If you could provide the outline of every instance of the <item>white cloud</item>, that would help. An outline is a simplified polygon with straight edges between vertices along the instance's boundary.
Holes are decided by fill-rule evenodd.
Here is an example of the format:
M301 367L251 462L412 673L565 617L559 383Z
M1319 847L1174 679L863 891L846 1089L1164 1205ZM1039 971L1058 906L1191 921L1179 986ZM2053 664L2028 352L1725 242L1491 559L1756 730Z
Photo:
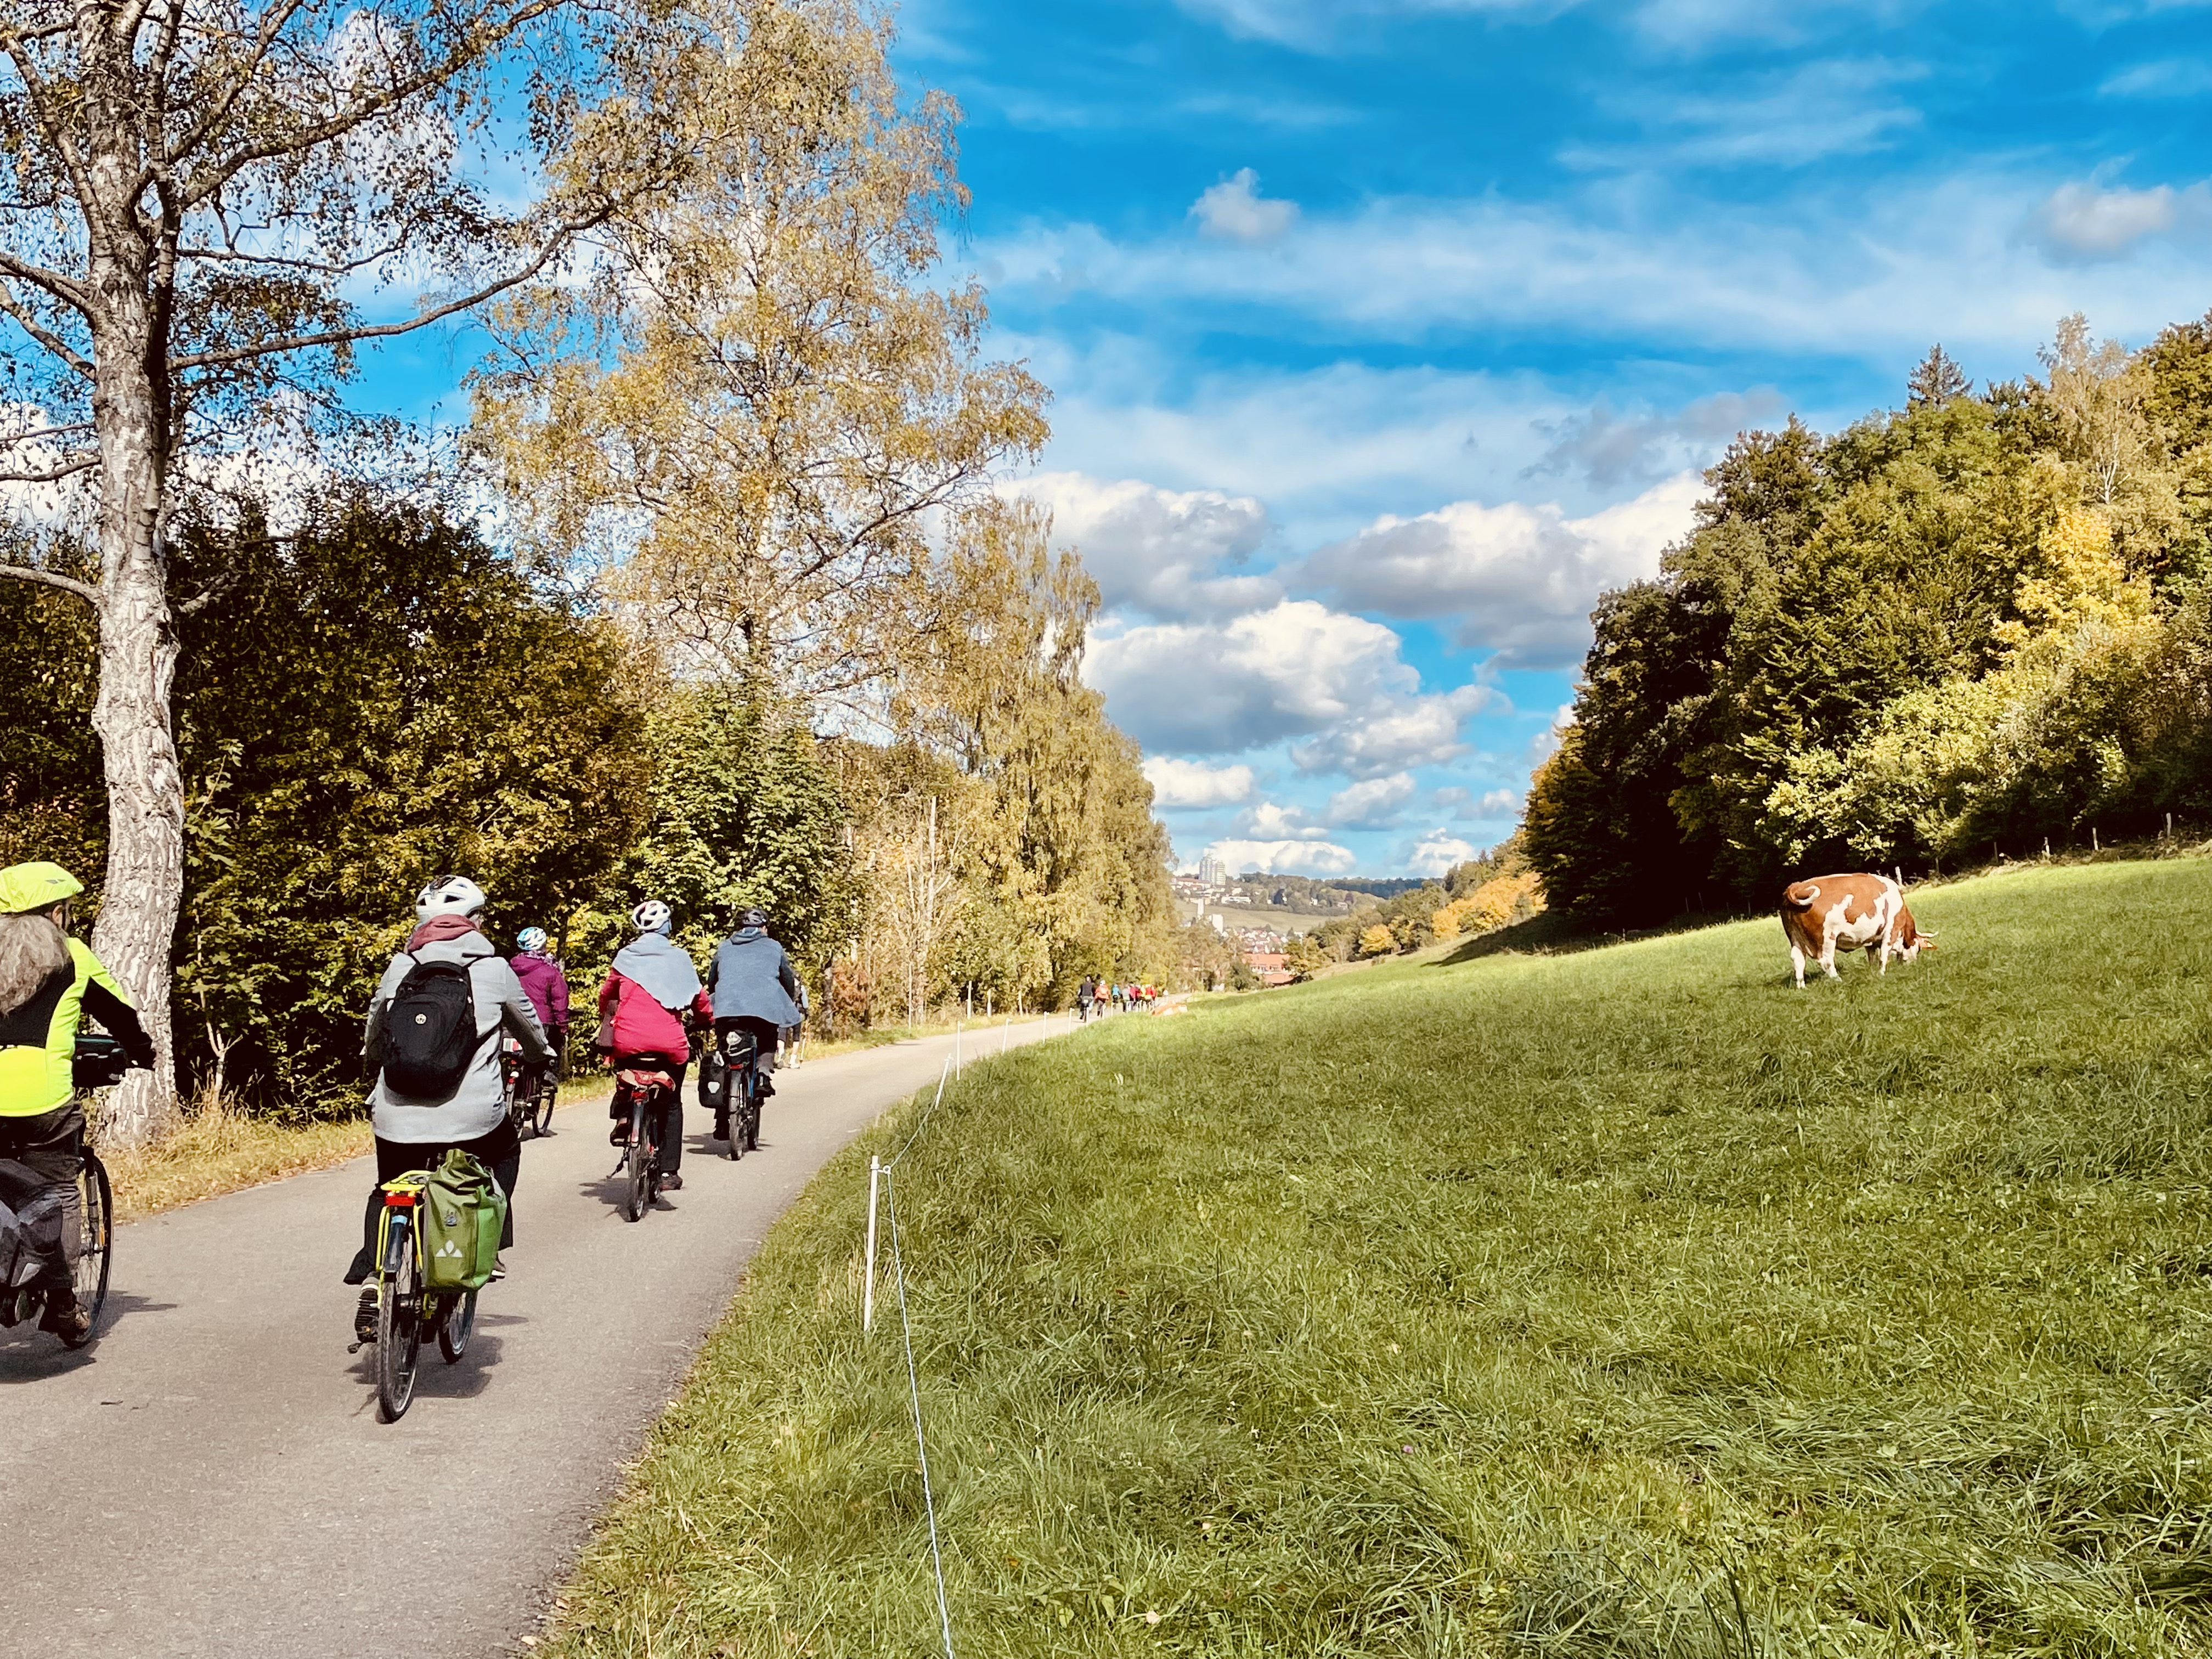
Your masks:
M1267 509L1256 498L1215 490L1171 491L1135 480L1105 483L1077 472L1051 472L1023 481L1019 492L1051 508L1054 543L1078 547L1109 608L1132 608L1158 618L1176 620L1222 616L1266 607L1282 597L1281 585L1271 577L1223 575L1222 568L1242 564L1263 544L1270 530Z
M1328 804L1327 817L1330 824L1341 829L1371 830L1392 828L1396 823L1399 811L1415 793L1417 786L1413 775L1402 772L1357 782L1334 794Z
M1406 849L1401 858L1406 868L1416 875L1432 878L1445 875L1455 866L1475 856L1478 848L1440 827L1428 832Z
M1389 18L1457 14L1541 21L1581 8L1587 0L1176 0L1186 12L1217 23L1229 33L1316 52L1373 39L1375 23ZM1781 6L1770 0L1644 0L1631 9L1638 31L1656 43L1680 49L1753 40L1788 41L1804 38L1812 22L1827 15L1890 16L1913 9L1921 0L1796 0Z
M2106 96L2146 98L2179 98L2197 96L2212 91L2212 64L2198 59L2175 58L2142 63L2107 78L2097 89Z
M1298 204L1286 199L1262 199L1257 193L1258 174L1248 166L1203 191L1189 210L1206 235L1248 246L1261 246L1278 241L1289 232L1299 216Z
M1388 627L1310 601L1288 601L1218 623L1161 623L1094 637L1085 657L1085 678L1106 695L1111 716L1149 751L1229 756L1289 739L1301 739L1292 756L1308 771L1342 770L1363 778L1438 763L1459 752L1458 727L1495 696L1486 687L1469 686L1448 693L1421 693L1416 672L1401 659L1399 637Z
M1494 822L1517 818L1522 799L1521 792L1508 788L1493 788L1485 792L1478 798L1466 787L1450 787L1436 790L1431 798L1433 805L1449 810L1455 822Z
M1229 34L1316 52L1325 50L1345 37L1347 26L1369 25L1389 15L1447 13L1506 14L1529 12L1542 15L1572 9L1578 0L1176 0L1184 10L1219 25Z
M1240 816L1237 827L1245 836L1275 842L1297 840L1311 841L1327 840L1328 829L1311 821L1304 809L1294 805L1286 807L1271 801L1261 801Z
M1358 857L1347 848L1323 842L1231 839L1213 842L1205 852L1221 860L1226 869L1237 873L1256 870L1271 873L1334 875L1348 874L1358 866Z
M2099 261L2121 258L2142 240L2174 228L2185 196L2166 185L2140 191L2120 187L2106 190L2092 184L2069 183L2054 191L2037 210L2030 222L2030 233L2050 255L2062 261ZM2187 195L2202 197L2202 186Z
M1602 398L1587 410L1561 422L1536 422L1536 429L1555 440L1543 457L1525 470L1524 476L1582 474L1595 485L1607 489L1703 467L1715 450L1746 430L1776 421L1788 407L1779 391L1764 386L1747 393L1723 393L1703 398L1672 413L1617 414Z
M1817 24L1832 18L1841 23L1894 20L1924 5L1927 0L1793 0L1788 4L1776 4L1773 0L1644 0L1633 13L1638 30L1655 43L1692 52L1712 46L1740 47L1748 40L1786 44L1808 40Z
M1466 721L1498 699L1487 685L1471 684L1450 692L1395 699L1358 720L1340 724L1293 748L1292 757L1302 769L1316 773L1340 771L1355 777L1368 777L1407 768L1444 764L1465 751L1458 733Z
M1686 473L1619 506L1583 519L1568 519L1556 505L1455 503L1407 520L1388 514L1354 538L1319 551L1301 568L1304 579L1332 591L1346 607L1406 618L1455 619L1461 644L1493 647L1511 665L1553 666L1572 661L1588 643L1588 614L1601 592L1656 574L1662 550L1688 530L1703 487L1697 475Z
M1630 106L1654 136L1635 145L1572 147L1561 156L1571 165L1646 171L1661 161L1707 166L1800 166L1834 155L1860 154L1883 147L1922 120L1919 112L1895 97L1893 88L1928 74L1923 65L1872 58L1829 59L1803 64L1780 74L1731 81L1733 95L1723 97L1639 96Z
M1342 214L1310 215L1275 257L1262 260L1176 236L1120 244L1088 225L1041 228L984 246L1000 293L1032 291L1048 302L1079 290L1176 312L1188 327L1231 316L1249 329L1259 309L1320 320L1347 335L1409 343L1501 329L1557 329L1571 337L1640 341L1644 350L1686 347L1829 351L1893 367L1917 357L1932 341L2026 356L2057 317L2081 308L2117 335L2137 335L2203 309L2203 262L2189 251L2146 243L2127 264L2094 275L2020 257L2020 230L2052 196L2050 179L2018 172L1960 170L1928 185L1864 195L1831 189L1740 205L1680 196L1653 178L1605 181L1579 197L1537 204L1493 195L1460 200L1380 198Z
M1209 808L1249 801L1255 787L1253 769L1243 764L1213 768L1197 763L1161 756L1148 757L1142 764L1143 774L1153 787L1156 809Z

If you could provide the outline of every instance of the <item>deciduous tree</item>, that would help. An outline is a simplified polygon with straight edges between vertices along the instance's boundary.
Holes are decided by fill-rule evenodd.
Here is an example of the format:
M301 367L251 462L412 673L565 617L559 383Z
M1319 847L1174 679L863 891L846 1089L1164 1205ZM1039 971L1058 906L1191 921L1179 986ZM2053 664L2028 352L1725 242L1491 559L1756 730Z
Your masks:
M107 878L94 944L138 1000L162 1054L159 1071L126 1084L112 1107L112 1132L128 1140L150 1133L173 1085L167 972L183 880L185 804L171 717L179 611L202 598L174 591L170 556L180 502L192 487L216 489L275 447L300 446L351 368L355 346L450 316L550 265L579 228L599 219L646 130L616 119L592 135L599 165L586 174L561 170L566 146L606 113L574 77L602 44L635 40L611 11L568 0L14 0L0 15L0 305L15 372L0 451L0 482L79 490L98 568L75 574L48 562L7 564L4 574L76 595L97 613L100 674L92 719L101 740L109 813ZM519 213L499 209L473 161L485 147L548 163L546 191ZM374 319L356 301L362 287L404 280L434 295L398 318ZM520 77L514 103L495 106L500 68Z

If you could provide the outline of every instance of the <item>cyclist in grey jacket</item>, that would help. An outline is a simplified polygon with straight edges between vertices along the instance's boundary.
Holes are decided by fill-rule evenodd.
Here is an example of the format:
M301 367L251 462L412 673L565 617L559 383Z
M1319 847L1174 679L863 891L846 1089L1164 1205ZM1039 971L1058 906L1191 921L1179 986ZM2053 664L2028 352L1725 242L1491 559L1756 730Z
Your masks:
M433 881L417 899L418 926L384 974L371 1004L364 1030L364 1060L375 1064L388 1009L416 961L462 963L468 972L477 1043L457 1085L441 1099L417 1099L392 1091L379 1066L369 1096L378 1169L365 1219L364 1243L345 1275L347 1284L362 1285L371 1276L381 1183L411 1170L431 1168L453 1147L468 1152L488 1167L510 1200L501 1249L513 1244L513 1197L520 1160L520 1141L506 1112L498 1054L501 1033L513 1031L528 1063L549 1063L553 1054L532 1004L511 966L479 929L477 919L486 900L481 888L465 877L449 876ZM374 1288L364 1292L358 1318L374 1319Z
M732 1032L743 1032L753 1037L763 1098L774 1093L770 1079L781 1030L804 1020L804 990L782 946L767 933L768 917L757 906L741 911L737 931L718 948L710 969L707 987L714 1012L717 1040L727 1054ZM727 1138L726 1107L718 1115L717 1138Z

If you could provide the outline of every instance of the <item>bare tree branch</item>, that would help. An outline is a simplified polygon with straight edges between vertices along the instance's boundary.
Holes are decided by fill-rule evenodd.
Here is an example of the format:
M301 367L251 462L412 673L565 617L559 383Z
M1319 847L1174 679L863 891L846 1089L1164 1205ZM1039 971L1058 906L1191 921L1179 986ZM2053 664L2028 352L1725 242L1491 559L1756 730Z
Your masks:
M70 457L51 467L34 471L20 471L0 466L0 483L24 483L30 484L55 483L89 470L99 464L100 458L97 450Z
M0 275L10 276L50 293L89 319L94 309L91 292L77 281L50 268L27 262L0 248Z
M228 120L235 103L253 82L273 45L307 0L286 0L286 3L272 6L264 17L253 46L240 64L228 85L211 100L201 121L185 130L161 157L163 165L174 165L195 149ZM173 5L173 15L181 12L181 5ZM166 87L168 77L163 74L161 82Z
M196 207L240 171L255 162L306 152L354 131L422 94L451 82L466 65L482 58L492 46L558 8L561 0L529 0L490 28L467 34L441 58L317 122L235 149L197 170L181 197L185 209ZM179 158L197 146L214 127L204 123L170 152Z
M27 100L40 131L65 165L80 202L99 198L66 124L57 120L45 82L38 73L36 61L26 49L24 42L67 32L68 25L27 32L0 24L0 48L13 63L23 83Z
M583 230L604 221L614 210L605 205L583 219L556 227L535 258L526 265L477 290L398 323L361 325L285 337L222 350L179 356L170 365L178 373L228 365L260 357L320 349L409 333L443 319L470 309L537 276Z
M405 245L404 239L397 239L355 258L336 261L321 261L271 254L247 252L198 245L181 245L178 250L179 258L271 266L331 276L348 275L399 251Z
M34 568L0 563L0 576L10 577L29 582L46 585L75 595L98 610L100 605L100 597L97 589L77 580Z

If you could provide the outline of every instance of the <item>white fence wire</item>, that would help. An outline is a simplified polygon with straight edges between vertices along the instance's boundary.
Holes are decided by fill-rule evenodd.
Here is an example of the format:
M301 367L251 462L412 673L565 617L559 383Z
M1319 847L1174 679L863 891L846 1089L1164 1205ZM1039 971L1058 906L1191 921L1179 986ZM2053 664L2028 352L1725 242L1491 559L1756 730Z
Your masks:
M946 1659L956 1659L933 1485L927 1459L926 1434L908 1306L894 1178L895 1170L914 1148L944 1097L948 1081L955 1076L961 1054L962 1032L956 1029L953 1052L946 1057L934 1094L902 1146L888 1161L875 1154L871 1156L863 1301L863 1333L872 1332L878 1250L879 1205L890 1224L890 1263L896 1285L919 1468L921 1477L943 1644ZM1002 1030L1001 1053L1011 1043L1011 1017ZM1052 1015L1045 1014L1045 1035L1053 1034ZM1078 1023L1071 1016L1068 1030L1075 1030Z

